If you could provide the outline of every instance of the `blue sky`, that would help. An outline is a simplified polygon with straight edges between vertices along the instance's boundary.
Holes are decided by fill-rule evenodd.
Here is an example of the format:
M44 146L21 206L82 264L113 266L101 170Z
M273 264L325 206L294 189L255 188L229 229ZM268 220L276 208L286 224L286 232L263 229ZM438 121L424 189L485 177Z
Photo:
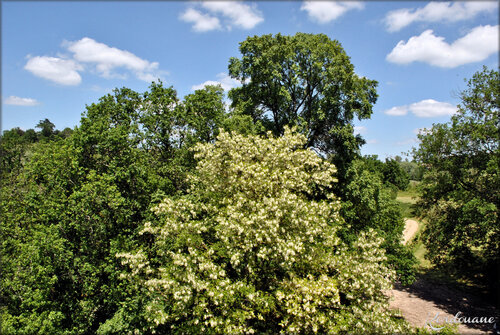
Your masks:
M2 1L1 33L2 71L2 130L18 127L25 129L34 128L40 119L48 118L60 129L77 126L86 104L95 102L116 87L127 87L144 93L153 78L160 78L167 85L175 88L181 98L203 84L219 82L227 89L238 84L226 75L229 57L239 57L238 44L248 36L267 34L323 33L340 42L351 60L358 75L377 80L379 97L371 119L356 123L356 129L368 142L362 149L362 154L377 154L382 158L401 154L416 145L416 132L435 123L447 121L459 102L457 93L467 87L463 78L469 78L484 65L498 69L498 2L445 2L439 3L396 1L344 2L275 2L268 1L246 2L227 1L192 2L128 2L54 2Z

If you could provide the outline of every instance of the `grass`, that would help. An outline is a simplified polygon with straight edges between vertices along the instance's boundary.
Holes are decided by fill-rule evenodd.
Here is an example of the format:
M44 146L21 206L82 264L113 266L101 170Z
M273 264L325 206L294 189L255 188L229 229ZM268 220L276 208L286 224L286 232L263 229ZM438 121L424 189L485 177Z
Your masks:
M425 258L425 253L426 255L427 251L423 242L417 239L414 243L412 247L414 255L418 262L418 266L419 270L425 270L430 269L432 268L432 264L429 260ZM419 230L420 228L422 226L419 226ZM417 232L418 236L419 232Z
M396 199L400 202L400 207L404 218L415 218L415 204L410 203L406 202L402 202L399 198Z
M396 199L400 204L404 218L416 218L415 209L415 205L419 199L419 195L417 189L418 181L411 181L409 186L407 190L402 191L398 191Z

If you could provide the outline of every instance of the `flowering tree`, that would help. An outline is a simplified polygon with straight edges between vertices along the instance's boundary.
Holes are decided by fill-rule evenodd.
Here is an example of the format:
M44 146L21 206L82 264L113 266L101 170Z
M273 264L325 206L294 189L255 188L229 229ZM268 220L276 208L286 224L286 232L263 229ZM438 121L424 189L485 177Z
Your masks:
M177 198L167 198L153 209L156 219L145 224L141 233L152 242L152 248L134 253L122 253L117 256L131 269L124 275L146 297L142 313L146 320L139 332L200 333L313 333L400 332L405 326L394 321L387 309L387 299L381 291L390 288L394 273L384 265L385 255L380 246L382 240L372 231L362 233L350 250L336 235L344 223L339 214L339 200L329 191L336 168L309 149L304 149L306 138L287 129L283 136L275 138L269 133L267 138L226 133L222 131L214 144L199 144L196 148L196 157L199 161L188 195ZM110 331L124 312L120 311L103 327Z

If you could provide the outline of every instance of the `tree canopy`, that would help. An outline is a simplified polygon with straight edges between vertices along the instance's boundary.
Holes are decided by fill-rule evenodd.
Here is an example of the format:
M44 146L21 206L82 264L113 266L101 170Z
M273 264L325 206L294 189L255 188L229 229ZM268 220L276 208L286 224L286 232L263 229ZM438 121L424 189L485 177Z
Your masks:
M500 224L498 211L500 203L500 170L499 131L500 81L499 72L485 68L478 72L468 81L466 89L460 93L461 103L456 114L451 117L451 121L445 124L437 124L419 135L420 145L414 152L416 158L426 169L422 184L422 200L419 205L423 214L429 222L424 232L430 259L439 265L445 265L484 277L493 287L500 288L498 272L500 265Z
M229 75L242 82L242 86L232 89L229 93L233 106L239 106L256 121L261 121L264 126L276 135L283 134L285 126L296 126L307 138L307 146L316 148L326 155L335 155L335 162L340 170L344 169L343 163L351 160L364 142L359 135L354 135L352 123L355 117L361 120L371 117L372 106L377 100L376 86L377 82L357 75L347 55L338 41L332 40L323 34L312 34L298 33L293 36L284 36L280 34L249 37L240 44L241 59L231 57L229 65Z

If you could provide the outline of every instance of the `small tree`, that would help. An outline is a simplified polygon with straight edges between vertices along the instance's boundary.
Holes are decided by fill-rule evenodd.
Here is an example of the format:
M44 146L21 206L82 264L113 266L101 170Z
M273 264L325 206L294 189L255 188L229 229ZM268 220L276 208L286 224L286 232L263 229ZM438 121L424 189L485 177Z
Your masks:
M138 332L200 333L311 333L396 332L403 329L390 318L382 290L390 288L394 273L384 265L385 255L380 246L382 240L373 231L363 232L349 250L336 234L344 223L339 214L339 200L328 189L335 180L332 176L336 168L310 150L303 149L307 137L285 130L284 136L275 138L268 132L268 138L230 134L222 131L214 144L201 144L196 147L196 157L199 161L189 194L179 198L168 198L152 209L158 218L144 225L142 233L155 243L151 250L117 255L132 269L126 276L146 298L145 308L146 326ZM121 310L103 328L109 331L124 324ZM314 200L318 192L325 194L324 200Z

